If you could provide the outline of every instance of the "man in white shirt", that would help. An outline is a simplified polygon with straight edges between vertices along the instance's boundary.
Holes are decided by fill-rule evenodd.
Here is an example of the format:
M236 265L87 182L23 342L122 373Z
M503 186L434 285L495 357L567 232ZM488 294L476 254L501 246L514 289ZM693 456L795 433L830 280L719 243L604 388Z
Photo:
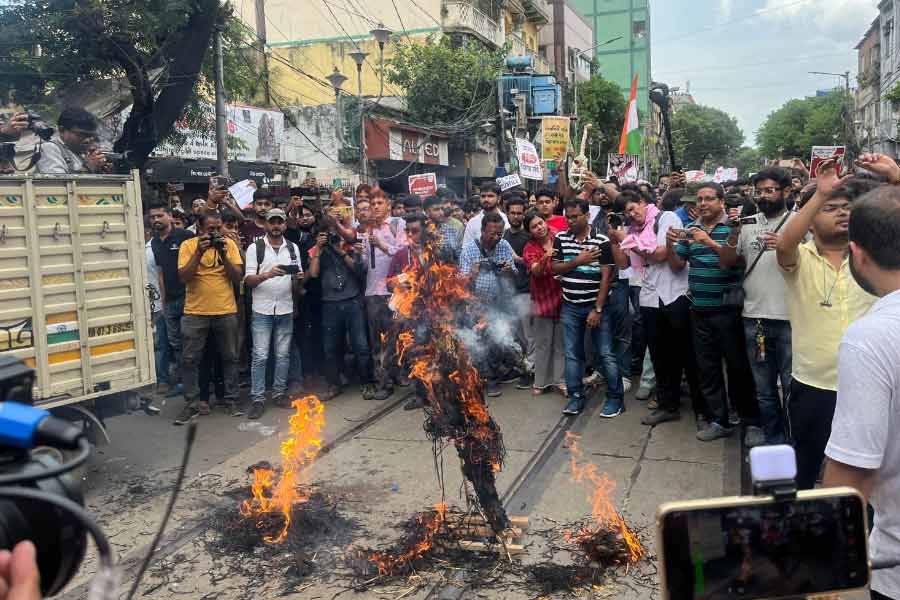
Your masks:
M878 188L856 200L851 213L849 227L851 273L860 287L879 298L867 313L848 327L840 343L838 354L838 386L836 406L829 439L825 452L827 459L823 486L850 486L859 490L874 509L874 519L869 539L870 558L874 562L896 563L900 557L900 187L893 185ZM900 566L873 570L870 596L874 599L900 599ZM883 166L893 184L900 183L900 169L884 155L863 155L859 158L863 166L880 173L877 167Z
M500 200L500 189L495 182L490 181L481 185L480 192L482 211L472 217L467 223L464 232L462 246L464 248L470 244L480 240L482 231L482 220L485 214L499 214L504 222L504 229L509 228L509 222L505 214L499 210Z
M286 216L282 209L274 208L267 211L265 223L266 235L249 246L246 253L246 272L244 280L247 287L252 289L252 311L251 330L253 347L252 351L250 405L248 419L258 419L264 411L266 377L266 366L273 337L274 341L275 362L273 388L273 400L277 406L288 407L287 384L293 328L294 296L294 283L302 278L300 252L296 245L284 238L286 227Z

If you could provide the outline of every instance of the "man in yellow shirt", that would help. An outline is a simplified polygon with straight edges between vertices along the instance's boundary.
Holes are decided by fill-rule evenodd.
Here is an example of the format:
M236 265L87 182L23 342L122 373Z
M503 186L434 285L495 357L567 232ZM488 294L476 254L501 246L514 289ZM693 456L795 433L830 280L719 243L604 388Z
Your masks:
M876 299L857 284L850 272L848 227L852 201L876 185L871 181L838 177L835 164L827 161L819 167L816 191L795 216L786 222L776 246L778 262L786 283L792 334L792 380L787 409L789 433L795 448L797 460L797 482L800 489L814 488L820 471L835 409L837 396L837 359L840 340L851 323L866 313ZM813 240L802 243L806 233L812 230Z
M242 279L243 265L239 248L234 241L223 236L221 215L217 212L205 212L198 218L198 236L185 241L180 247L178 259L178 273L186 287L184 314L181 322L183 343L182 360L185 406L181 414L174 423L178 425L186 424L200 415L210 414L209 402L199 401L199 370L210 330L214 331L217 348L222 360L226 399L234 416L241 416L238 401L238 365L237 352L238 318L233 285Z

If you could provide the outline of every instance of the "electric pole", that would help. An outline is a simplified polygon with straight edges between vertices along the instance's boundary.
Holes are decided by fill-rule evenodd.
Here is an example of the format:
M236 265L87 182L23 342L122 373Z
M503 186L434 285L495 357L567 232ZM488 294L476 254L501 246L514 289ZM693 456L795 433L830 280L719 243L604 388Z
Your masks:
M257 48L261 59L260 63L260 67L263 73L264 89L264 95L266 106L271 106L268 63L268 59L266 51L267 38L265 6L265 0L255 0L256 18Z
M215 96L216 130L217 158L219 175L228 177L229 173L228 168L225 95L223 76L223 58L221 29L218 24L215 29L214 39L215 69Z

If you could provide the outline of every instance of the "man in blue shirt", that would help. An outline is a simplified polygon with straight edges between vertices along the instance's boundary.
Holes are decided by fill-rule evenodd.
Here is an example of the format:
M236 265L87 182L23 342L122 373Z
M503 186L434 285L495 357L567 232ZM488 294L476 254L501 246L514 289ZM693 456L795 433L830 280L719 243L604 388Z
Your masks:
M487 382L487 396L501 396L498 379L500 364L506 356L516 352L517 348L514 337L515 321L507 302L514 294L513 276L517 273L512 246L502 238L506 223L500 215L495 213L485 213L482 220L480 238L463 245L460 257L460 273L470 278L475 301L479 306L479 316L484 317L486 326L479 328L481 334L478 348L472 348L474 361Z
M675 212L685 226L694 221L699 217L699 210L697 206L697 197L694 195L686 194L682 196L681 201L682 205Z

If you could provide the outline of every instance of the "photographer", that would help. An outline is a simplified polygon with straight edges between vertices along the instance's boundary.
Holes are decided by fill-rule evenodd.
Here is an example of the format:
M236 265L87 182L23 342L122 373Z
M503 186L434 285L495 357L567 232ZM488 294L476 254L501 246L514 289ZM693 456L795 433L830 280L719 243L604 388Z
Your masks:
M323 401L332 399L341 392L341 373L343 341L349 336L351 346L357 362L357 371L365 395L374 395L372 383L372 357L367 338L365 309L362 298L365 284L365 269L361 259L362 244L351 245L343 240L332 217L322 217L324 230L318 233L315 246L310 252L309 276L321 280L323 328L324 367L328 388L322 396Z
M225 400L230 405L232 416L239 416L238 397L238 368L237 349L238 327L237 308L233 285L241 280L243 264L238 246L230 239L223 236L221 215L216 212L208 212L201 215L198 221L201 235L184 241L179 248L178 274L186 286L184 313L181 324L183 347L182 363L184 386L185 406L175 425L186 424L200 415L207 415L211 411L208 402L199 401L198 373L209 331L213 331L223 365L225 385Z
M71 174L100 172L106 164L106 159L103 153L92 147L97 137L97 120L92 114L82 108L70 107L63 110L58 119L59 132L50 141L41 143L39 147L40 157L36 165L36 174Z

